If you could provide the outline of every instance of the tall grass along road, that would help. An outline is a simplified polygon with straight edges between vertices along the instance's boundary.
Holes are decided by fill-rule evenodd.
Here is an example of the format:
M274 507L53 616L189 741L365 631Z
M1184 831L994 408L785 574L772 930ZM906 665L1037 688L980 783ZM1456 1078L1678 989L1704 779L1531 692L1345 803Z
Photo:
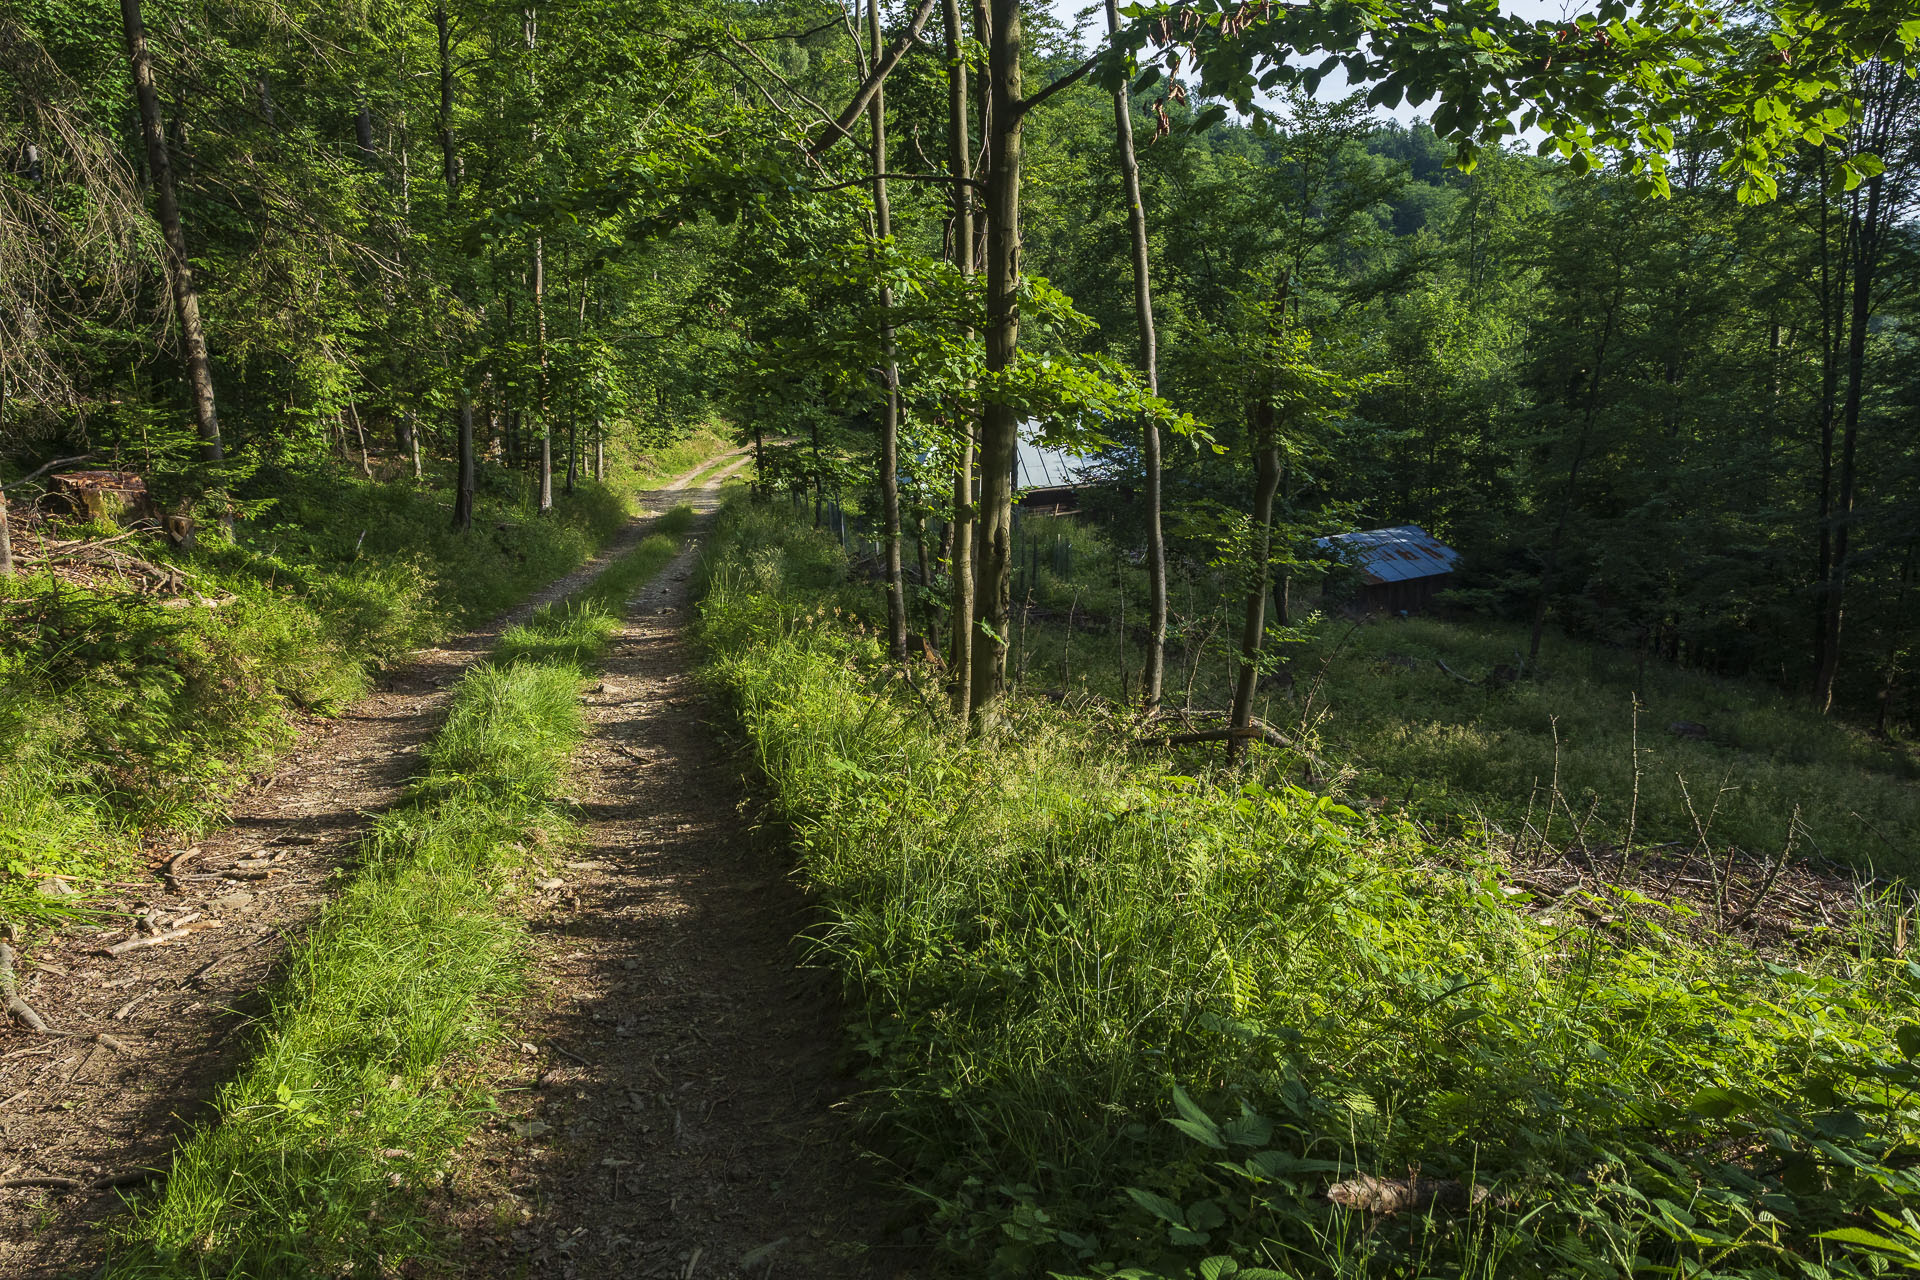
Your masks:
M649 522L637 519L596 559L490 626L421 652L375 693L326 723L280 760L273 778L236 805L231 825L177 848L159 879L130 878L89 903L99 924L31 934L18 961L21 992L55 1033L44 1038L10 1027L0 1061L0 1095L12 1098L0 1115L0 1144L14 1177L43 1181L0 1188L0 1275L54 1274L64 1259L89 1254L91 1225L118 1208L116 1189L96 1182L141 1178L233 1065L247 1038L240 1030L265 1007L261 988L291 942L309 929L371 827L369 818L398 802L462 672L537 608L580 589L644 538ZM717 468L709 461L642 503L656 510Z
M1920 1262L1914 1151L1920 1146L1920 969L1903 954L1905 930L1868 914L1767 954L1638 893L1597 888L1545 899L1516 882L1495 841L1433 837L1402 816L1363 813L1269 771L1185 775L1112 712L1019 702L991 750L962 740L939 710L937 682L885 660L877 591L850 576L842 551L778 510L742 508L714 538L701 624L716 682L733 704L795 845L802 884L820 905L815 954L841 974L882 1148L925 1205L940 1248L964 1275L1182 1277L1866 1277Z

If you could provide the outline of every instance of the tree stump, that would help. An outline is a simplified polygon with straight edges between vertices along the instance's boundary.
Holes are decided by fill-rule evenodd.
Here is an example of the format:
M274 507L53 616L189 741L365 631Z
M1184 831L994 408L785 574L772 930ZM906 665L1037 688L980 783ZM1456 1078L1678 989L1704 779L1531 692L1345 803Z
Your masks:
M117 522L129 516L136 520L157 520L160 514L141 476L131 472L102 470L64 472L51 478L48 494L49 506L70 515Z

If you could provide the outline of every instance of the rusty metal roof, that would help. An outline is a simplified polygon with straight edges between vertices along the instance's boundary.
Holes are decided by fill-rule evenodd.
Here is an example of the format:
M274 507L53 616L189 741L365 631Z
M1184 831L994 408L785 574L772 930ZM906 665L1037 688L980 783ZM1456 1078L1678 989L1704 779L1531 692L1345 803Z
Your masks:
M1370 584L1416 579L1450 573L1459 560L1459 553L1441 543L1417 526L1398 526L1316 539L1317 546L1334 551L1344 560L1360 569Z

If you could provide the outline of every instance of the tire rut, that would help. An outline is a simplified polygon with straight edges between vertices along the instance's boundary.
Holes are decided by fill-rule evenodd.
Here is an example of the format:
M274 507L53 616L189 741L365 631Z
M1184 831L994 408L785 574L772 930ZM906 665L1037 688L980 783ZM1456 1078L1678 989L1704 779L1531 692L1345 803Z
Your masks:
M479 1071L498 1091L503 1112L457 1155L442 1212L459 1239L454 1273L470 1277L679 1278L683 1280L908 1277L926 1272L920 1252L901 1243L907 1216L851 1141L848 1101L855 1086L838 1070L843 1040L830 978L799 967L794 939L809 919L785 852L747 834L741 758L710 725L686 633L692 545L634 599L588 704L590 734L574 764L572 789L586 824L582 846L547 871L563 883L519 902L531 930L529 996L508 1017L510 1043Z

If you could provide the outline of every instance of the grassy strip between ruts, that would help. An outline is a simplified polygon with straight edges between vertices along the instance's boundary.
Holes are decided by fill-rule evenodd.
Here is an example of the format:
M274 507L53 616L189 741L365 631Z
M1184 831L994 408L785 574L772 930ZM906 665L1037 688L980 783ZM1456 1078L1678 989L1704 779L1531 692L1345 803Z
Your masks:
M274 998L255 1055L216 1098L217 1117L185 1141L155 1198L139 1205L109 1274L116 1276L266 1276L373 1273L434 1249L419 1204L448 1154L491 1105L485 1085L460 1074L461 1053L497 1031L491 1012L518 984L522 927L499 907L522 871L555 858L574 834L562 794L569 756L583 733L579 686L604 654L625 601L672 558L693 514L683 507L580 594L506 633L494 658L462 679L447 723L427 750L428 768L405 802L378 820L352 878L295 956Z
M845 978L881 1141L931 1206L940 1242L968 1274L1224 1277L1868 1277L1890 1259L1919 1263L1920 968L1886 951L1882 920L1771 959L1680 925L1679 914L1634 893L1598 893L1529 914L1486 850L1464 840L1433 843L1402 819L1358 814L1331 797L1235 775L1172 776L1161 757L1129 748L1125 719L1016 700L991 745L967 744L882 656L873 588L850 580L842 552L777 510L737 508L722 520L704 558L701 627L713 679L735 706L824 916L814 946Z

